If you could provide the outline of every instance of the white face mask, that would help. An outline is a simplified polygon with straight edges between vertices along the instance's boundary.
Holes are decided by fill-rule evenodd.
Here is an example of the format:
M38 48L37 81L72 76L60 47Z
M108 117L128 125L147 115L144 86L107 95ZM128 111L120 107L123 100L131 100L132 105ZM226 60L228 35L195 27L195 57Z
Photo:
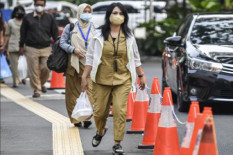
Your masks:
M80 16L81 19L88 22L88 20L89 22L92 17L92 14L90 13L82 13Z
M40 13L44 11L44 7L40 6L35 6L35 10Z

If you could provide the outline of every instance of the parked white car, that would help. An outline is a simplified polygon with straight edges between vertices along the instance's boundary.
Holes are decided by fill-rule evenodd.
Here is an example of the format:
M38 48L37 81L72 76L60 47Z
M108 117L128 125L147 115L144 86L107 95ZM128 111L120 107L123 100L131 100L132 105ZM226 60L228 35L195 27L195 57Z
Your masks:
M70 22L76 22L77 20L77 10L78 6L74 4L64 1L47 1L46 3L45 10L52 10L62 12L69 18ZM25 8L27 14L28 13L29 13L33 11L34 9L34 4L33 4L30 6Z
M145 1L104 1L102 2L98 2L92 6L93 8L93 13L92 22L100 26L104 24L104 20L107 7L112 3L115 2L119 2L123 4L126 8L128 12L129 18L129 20L128 25L130 29L134 30L139 24L149 20L149 2L148 0L145 7ZM156 1L153 3L154 7L154 18L156 21L160 21L166 18L167 16L167 14L162 12L162 9L165 8L166 2L162 1ZM146 12L145 13L145 8L147 8ZM145 16L146 13L146 18Z

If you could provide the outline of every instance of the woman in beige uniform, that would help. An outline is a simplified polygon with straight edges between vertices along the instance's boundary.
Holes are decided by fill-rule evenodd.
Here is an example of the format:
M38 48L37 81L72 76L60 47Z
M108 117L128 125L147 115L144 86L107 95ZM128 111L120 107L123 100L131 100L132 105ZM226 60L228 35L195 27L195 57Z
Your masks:
M82 79L82 90L84 91L88 89L88 85L87 78L89 73L93 82L93 93L95 101L94 104L94 118L97 130L96 134L93 138L92 143L93 147L97 147L100 143L107 130L105 127L109 112L110 103L113 102L114 116L113 118L114 122L114 138L115 144L112 149L114 154L125 154L120 143L124 138L127 110L127 101L130 90L135 85L136 79L136 72L140 78L140 89L145 89L145 82L142 76L141 64L138 50L135 39L127 25L128 21L128 15L126 10L121 3L112 3L107 9L105 18L105 22L100 31L97 31L95 36L94 36L89 45L86 57L86 64Z
M71 123L73 123L76 127L80 127L82 126L81 122L80 122L76 120L71 117L72 112L76 103L77 98L80 96L81 90L81 78L84 70L85 60L85 55L89 42L93 36L95 29L93 23L90 22L92 11L92 7L89 5L84 3L80 5L79 5L77 10L78 14L78 20L75 24L74 22L74 27L72 31L70 33L70 24L67 25L63 31L60 42L60 47L64 49L68 54L69 52L68 62L68 66L66 72L66 106L68 114L70 118ZM91 104L93 104L92 91L92 82L89 76L88 81L90 86L87 92ZM93 123L91 121L84 121L84 127L87 128Z

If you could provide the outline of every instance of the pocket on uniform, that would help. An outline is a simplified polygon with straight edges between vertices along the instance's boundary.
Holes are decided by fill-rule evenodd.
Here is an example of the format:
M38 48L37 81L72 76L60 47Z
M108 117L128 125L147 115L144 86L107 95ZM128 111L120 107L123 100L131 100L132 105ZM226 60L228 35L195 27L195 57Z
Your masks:
M98 69L98 71L96 77L96 81L100 84L108 85L109 84L112 82L113 74L113 70L114 70L113 66L110 66L100 65Z

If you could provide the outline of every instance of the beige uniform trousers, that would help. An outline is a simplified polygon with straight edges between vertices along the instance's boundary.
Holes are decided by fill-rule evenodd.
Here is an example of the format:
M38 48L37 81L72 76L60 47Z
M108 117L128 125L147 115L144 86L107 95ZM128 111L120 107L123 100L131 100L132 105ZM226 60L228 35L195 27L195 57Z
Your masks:
M27 46L25 46L25 54L28 66L28 72L32 89L34 89L34 92L39 93L41 93L42 86L44 85L47 80L48 80L50 71L47 66L47 61L48 57L51 53L52 50L51 47L48 47L40 49L35 48Z
M9 58L11 67L13 81L13 85L17 86L20 82L20 80L18 76L18 67L19 53L17 52L10 52Z
M93 90L95 102L94 105L94 114L93 114L97 130L98 130L99 134L105 127L109 113L110 105L110 104L112 100L113 111L114 131L114 140L117 141L122 141L124 137L125 131L126 120L127 112L127 102L129 93L132 85L131 84L131 78L124 83L125 84L112 86L102 85L93 82Z
M81 90L81 82L82 76L84 69L85 66L84 65L80 63L79 65L80 69L80 73L78 74L75 70L72 75L67 73L66 76L66 92L65 96L66 100L66 107L71 123L78 123L80 122L76 120L71 117L72 112L76 104L76 101L77 99L80 95L82 91ZM89 76L87 80L88 82L88 90L86 91L89 99L92 105L93 105L94 101L92 90L92 82L90 77Z

